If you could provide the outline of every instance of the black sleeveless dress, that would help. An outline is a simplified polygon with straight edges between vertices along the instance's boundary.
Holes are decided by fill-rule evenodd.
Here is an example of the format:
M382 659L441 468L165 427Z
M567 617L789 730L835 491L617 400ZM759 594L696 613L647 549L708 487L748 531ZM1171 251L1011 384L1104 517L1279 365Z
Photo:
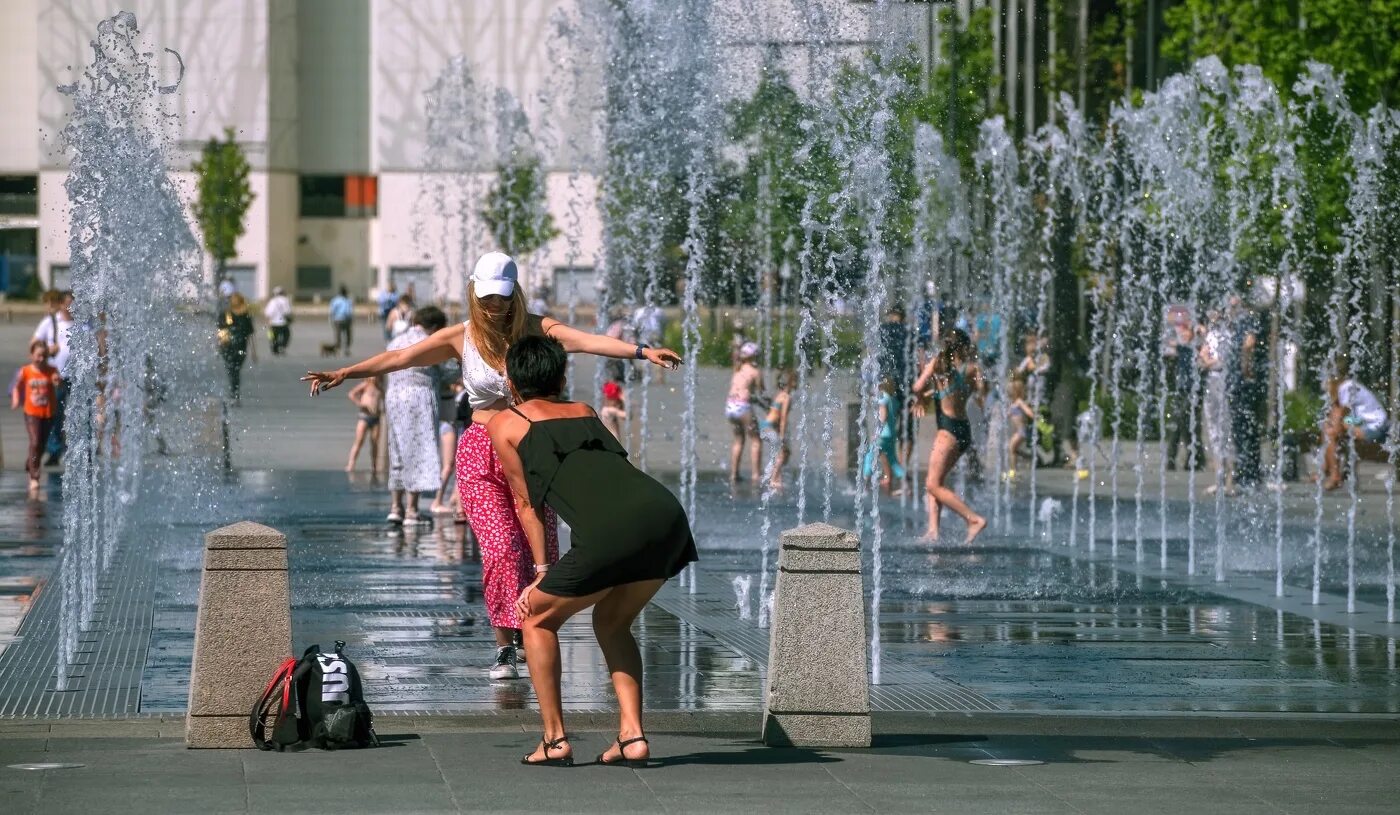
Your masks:
M554 596L579 597L631 582L671 578L698 558L688 520L678 500L665 486L631 465L626 452L607 428L594 416L530 420L513 407L514 412L532 423L517 446L532 506L549 505L571 528L572 547L548 572L538 589Z

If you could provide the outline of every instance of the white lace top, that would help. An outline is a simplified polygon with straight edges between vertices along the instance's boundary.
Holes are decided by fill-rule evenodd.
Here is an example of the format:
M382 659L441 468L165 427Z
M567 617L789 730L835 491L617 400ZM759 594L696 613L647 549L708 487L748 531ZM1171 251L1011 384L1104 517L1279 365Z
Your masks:
M512 403L509 389L505 375L491 367L482 357L472 341L468 322L465 327L463 341L462 376L465 393L470 407L474 410L485 408L501 400Z

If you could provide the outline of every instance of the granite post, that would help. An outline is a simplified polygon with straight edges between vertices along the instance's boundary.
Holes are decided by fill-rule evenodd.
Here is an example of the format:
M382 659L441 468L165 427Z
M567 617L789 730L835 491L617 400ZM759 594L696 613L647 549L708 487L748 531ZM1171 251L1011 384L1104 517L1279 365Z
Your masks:
M853 533L821 522L782 532L774 596L762 739L769 746L830 747L868 747L871 743L867 642L859 537Z
M250 709L281 662L291 654L290 596L285 535L273 529L246 520L208 533L199 598L185 740L189 748L253 748L246 722Z

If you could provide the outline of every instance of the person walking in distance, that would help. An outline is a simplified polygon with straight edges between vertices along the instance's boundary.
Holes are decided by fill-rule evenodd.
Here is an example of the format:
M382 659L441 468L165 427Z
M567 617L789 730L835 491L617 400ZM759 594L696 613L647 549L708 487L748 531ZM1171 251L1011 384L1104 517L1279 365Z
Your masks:
M66 449L63 420L69 391L68 375L69 340L73 322L70 311L73 300L72 292L51 290L44 297L48 312L36 327L32 339L44 341L49 351L50 364L58 371L51 426L46 444L47 459L45 463L49 465L59 464Z
M22 410L28 435L28 453L26 459L26 471L29 478L28 489L31 498L38 498L40 483L41 461L55 407L58 372L49 362L49 347L43 340L36 339L31 341L29 348L29 363L20 370L11 394L11 410Z
M354 311L353 301L348 294L348 290L343 284L339 289L338 295L331 300L329 306L329 318L334 330L336 351L349 355L351 351L353 335L352 331Z
M241 376L244 363L251 353L252 362L256 362L256 351L250 340L254 332L253 322L243 295L236 292L229 298L228 305L219 317L217 336L220 352L224 361L229 384L229 395L235 405L241 404Z
M388 317L398 303L399 297L395 283L391 281L386 288L379 294L377 303L378 309L378 321L384 328L384 340L386 344L392 338L387 325Z
M1236 453L1235 485L1246 489L1256 487L1261 476L1260 465L1261 453L1260 412L1264 400L1267 372L1265 342L1260 316L1245 304L1240 295L1232 295L1229 302L1231 327L1231 362L1226 379L1231 431Z
M496 656L489 672L493 679L517 679L517 646L521 620L515 601L534 578L529 547L515 509L515 501L485 426L490 420L513 404L505 374L505 354L511 345L526 336L552 336L566 351L619 359L644 359L656 365L677 366L682 359L671 349L655 349L581 331L544 316L528 313L515 262L505 254L491 251L478 260L466 293L469 318L465 323L450 326L409 347L383 353L336 371L308 372L303 380L309 382L312 395L350 380L382 375L389 372L461 359L464 390L473 421L458 441L456 478L462 503L480 550L487 612L495 632ZM552 511L545 510L540 520L545 528L546 559L552 562L557 551L557 531Z
M284 355L290 339L290 327L292 319L292 309L290 301L281 286L276 286L264 308L264 317L268 326L271 355Z

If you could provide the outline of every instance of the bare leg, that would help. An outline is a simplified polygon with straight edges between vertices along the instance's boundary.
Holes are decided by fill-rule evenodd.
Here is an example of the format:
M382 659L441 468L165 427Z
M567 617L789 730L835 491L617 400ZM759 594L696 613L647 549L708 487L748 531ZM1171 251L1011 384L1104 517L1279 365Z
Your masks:
M442 463L442 469L440 475L440 487L434 496L430 509L432 513L446 512L451 508L443 500L451 494L449 490L455 467L456 434L454 430L439 436L440 444L440 456Z
M560 626L575 614L602 599L613 589L582 597L559 597L536 590L531 594L532 615L523 621L523 635L527 651L530 655L530 676L542 718L544 741L551 741L565 737L560 687L561 677L561 662L557 632ZM571 746L566 743L548 751L548 758L557 759L572 755ZM542 744L530 755L530 760L537 761L547 758ZM498 643L502 629L497 628Z
M941 430L936 431L934 441L930 451L929 461L926 479L926 491L928 498L928 527L923 539L930 542L937 542L940 537L940 524L941 506L937 497L937 490L941 488L943 480L956 457L956 441L951 434Z
M751 477L754 484L760 483L763 471L762 460L762 452L763 444L755 421L750 420L749 429L750 455Z
M377 423L369 432L371 468L372 475L377 475L379 471L379 460L378 453L380 442L381 428Z
M1324 429L1325 439L1323 485L1325 489L1330 490L1338 488L1342 481L1340 454L1340 443L1344 430L1343 419L1335 409L1330 416Z
M404 490L390 490L391 500L391 513L394 514L402 515L403 511L403 504Z
M733 433L733 439L731 447L730 464L730 483L738 482L738 472L743 450L745 434L743 425L731 419L730 422Z
M619 720L618 739L624 741L644 735L643 723L642 660L631 627L637 616L660 588L663 580L648 580L616 586L598 604L593 613L595 635L604 654L619 705ZM649 756L648 744L642 742L627 746L623 752L628 759L643 759ZM604 755L606 760L615 760L618 755L615 743Z
M941 505L946 505L967 522L967 535L965 542L970 543L986 526L986 520L975 513L949 488L942 483L944 479L961 455L957 448L957 444L952 434L945 431L939 431L935 439L934 450L931 459L928 490L931 497Z
M367 431L366 422L358 419L356 427L355 436L349 453L348 462L345 468L347 472L353 471L357 462L359 454L364 442Z

